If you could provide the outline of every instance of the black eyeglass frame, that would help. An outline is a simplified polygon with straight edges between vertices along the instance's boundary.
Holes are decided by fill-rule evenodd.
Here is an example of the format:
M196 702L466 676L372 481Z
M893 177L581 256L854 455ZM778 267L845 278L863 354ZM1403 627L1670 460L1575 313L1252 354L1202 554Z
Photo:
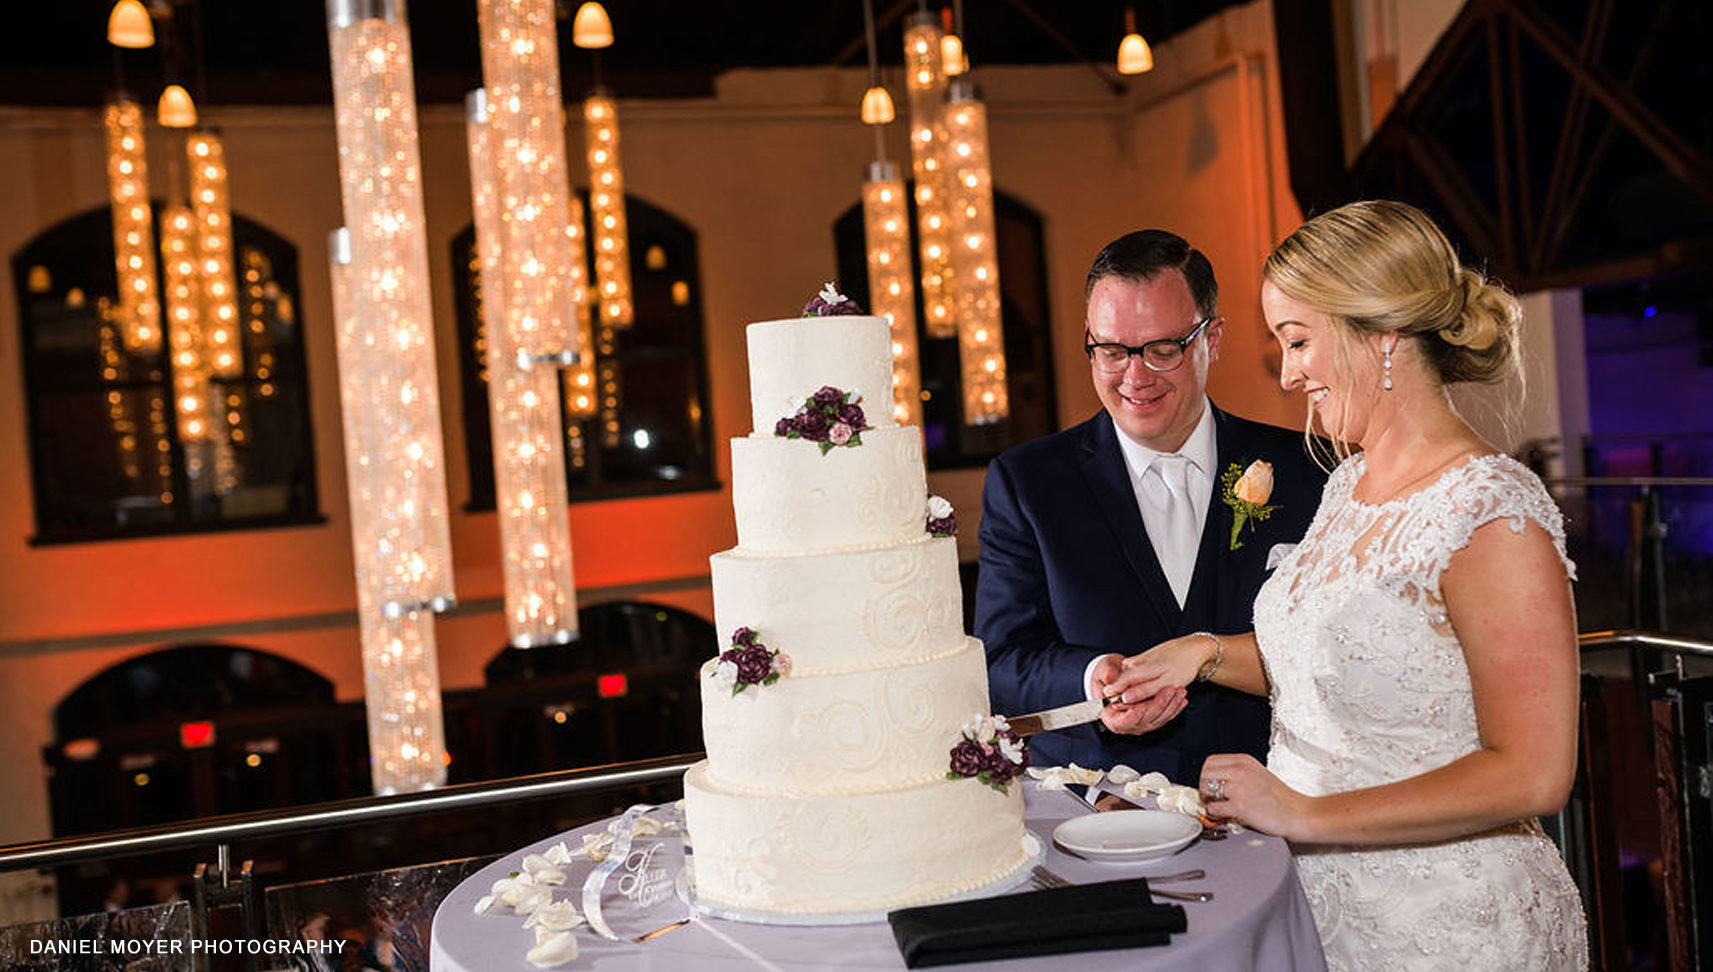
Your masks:
M1097 349L1123 349L1127 354L1124 366L1110 373L1119 373L1127 369L1130 357L1140 357L1147 368L1158 373L1170 372L1181 366L1187 354L1188 347L1218 316L1211 315L1201 319L1185 337L1156 339L1137 346L1126 345L1116 342L1092 342L1092 333L1085 328L1085 353L1093 363ZM1146 354L1148 347L1172 345L1177 348L1177 356L1170 366L1163 368L1154 367Z

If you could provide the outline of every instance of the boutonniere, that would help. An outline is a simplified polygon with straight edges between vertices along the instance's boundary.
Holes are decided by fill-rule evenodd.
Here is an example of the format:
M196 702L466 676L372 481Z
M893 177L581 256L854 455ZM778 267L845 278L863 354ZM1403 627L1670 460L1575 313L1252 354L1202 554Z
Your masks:
M1280 506L1267 504L1274 484L1273 468L1270 463L1256 459L1245 468L1240 462L1233 462L1222 475L1221 482L1223 501L1232 509L1234 517L1228 550L1238 550L1242 545L1241 532L1247 523L1252 534L1256 522L1263 521Z

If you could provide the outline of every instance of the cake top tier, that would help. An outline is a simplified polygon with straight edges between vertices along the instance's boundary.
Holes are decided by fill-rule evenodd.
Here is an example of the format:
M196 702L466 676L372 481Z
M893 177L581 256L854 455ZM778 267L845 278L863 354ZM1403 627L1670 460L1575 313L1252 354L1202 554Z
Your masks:
M846 393L858 392L869 427L892 427L892 360L890 330L884 319L872 316L818 316L754 323L747 328L753 426L754 434L772 435L779 419L794 415L815 392L830 386Z

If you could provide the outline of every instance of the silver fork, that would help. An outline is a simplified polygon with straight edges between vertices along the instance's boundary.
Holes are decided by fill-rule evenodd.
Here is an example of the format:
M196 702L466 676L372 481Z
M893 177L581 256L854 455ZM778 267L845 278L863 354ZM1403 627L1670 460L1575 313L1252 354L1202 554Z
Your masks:
M1038 865L1033 867L1031 874L1031 880L1038 888L1045 889L1067 887L1072 886L1070 882L1044 867Z

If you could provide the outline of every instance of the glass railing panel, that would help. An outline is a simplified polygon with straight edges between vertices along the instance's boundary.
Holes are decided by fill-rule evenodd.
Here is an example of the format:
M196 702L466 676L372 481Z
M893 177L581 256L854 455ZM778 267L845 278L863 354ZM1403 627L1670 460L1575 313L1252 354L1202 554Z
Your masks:
M264 894L267 938L329 943L326 951L307 953L286 969L331 972L345 968L380 968L403 972L427 972L429 935L433 916L442 899L464 879L495 858L477 857L271 887Z
M183 901L0 927L0 967L15 972L153 972L190 972L192 964L191 906Z

